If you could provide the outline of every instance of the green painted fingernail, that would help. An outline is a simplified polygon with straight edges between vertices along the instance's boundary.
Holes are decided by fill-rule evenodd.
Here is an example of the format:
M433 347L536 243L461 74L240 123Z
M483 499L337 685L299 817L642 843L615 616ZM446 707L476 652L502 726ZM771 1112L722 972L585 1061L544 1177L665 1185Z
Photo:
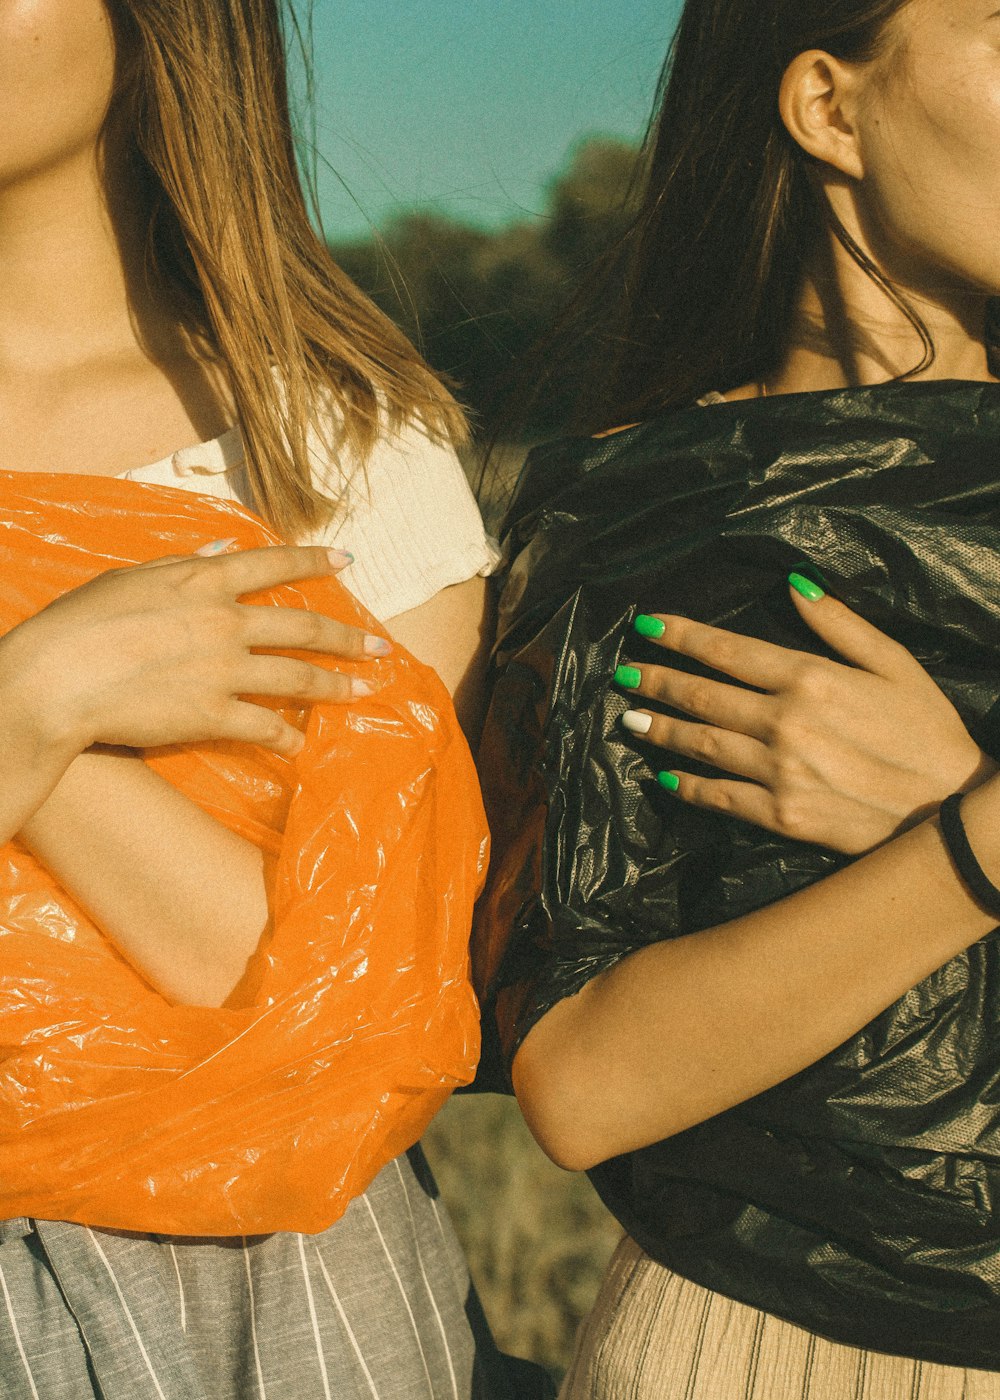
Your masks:
M657 777L657 781L663 789L670 793L677 793L680 785L680 778L674 773L668 771L659 773Z
M793 572L788 577L789 585L808 601L814 602L818 601L826 596L825 591L818 585L801 574Z
M804 559L789 566L791 571L802 575L816 583L828 593L830 589L830 585L821 570L810 560Z
M639 614L634 621L634 629L641 637L657 640L662 638L666 629L665 622L649 615Z
M627 665L621 665L616 670L614 678L615 684L627 689L636 689L641 685L642 679L641 671L635 667Z

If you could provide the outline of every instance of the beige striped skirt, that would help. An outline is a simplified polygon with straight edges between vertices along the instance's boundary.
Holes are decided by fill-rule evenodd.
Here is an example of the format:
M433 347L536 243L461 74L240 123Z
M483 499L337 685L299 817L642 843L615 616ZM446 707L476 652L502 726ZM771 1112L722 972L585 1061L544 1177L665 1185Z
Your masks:
M956 1368L874 1353L826 1341L794 1325L708 1291L654 1262L626 1235L612 1260L594 1308L580 1330L574 1359L560 1394L560 1400L1000 1400L1000 1373Z

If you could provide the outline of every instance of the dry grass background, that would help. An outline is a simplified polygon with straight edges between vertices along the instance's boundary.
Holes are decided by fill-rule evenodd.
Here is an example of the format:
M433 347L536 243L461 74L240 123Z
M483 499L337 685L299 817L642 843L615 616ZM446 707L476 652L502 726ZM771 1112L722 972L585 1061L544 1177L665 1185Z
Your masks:
M427 1131L423 1143L468 1258L472 1274L499 1346L506 1351L544 1364L559 1378L568 1364L576 1328L594 1300L605 1267L622 1231L600 1202L585 1176L567 1174L553 1165L533 1142L514 1101L495 1095L464 1095L453 1098Z

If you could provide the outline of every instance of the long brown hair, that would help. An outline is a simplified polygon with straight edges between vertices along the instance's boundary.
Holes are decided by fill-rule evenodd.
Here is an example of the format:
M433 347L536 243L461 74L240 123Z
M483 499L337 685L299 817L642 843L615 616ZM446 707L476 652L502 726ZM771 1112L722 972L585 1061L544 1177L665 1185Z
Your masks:
M324 421L323 405L333 405L340 450L362 464L381 431L416 417L437 437L459 439L465 434L463 413L405 337L336 266L310 221L298 174L286 79L284 34L278 0L112 0L119 54L119 82L110 120L133 134L134 192L142 200L147 226L147 274L176 307L179 323L213 349L226 366L247 450L247 468L259 510L276 526L294 537L320 525L330 514L330 501L312 483L307 446L308 426Z
M784 71L797 55L814 47L847 61L864 62L880 57L890 21L910 0L688 0L661 81L658 112L648 137L648 178L637 216L613 262L617 289L615 318L606 339L597 427L638 420L663 409L690 403L710 389L726 390L770 374L781 359L807 263L824 228L830 227L909 318L924 340L924 368L934 354L924 331L884 276L833 220L810 169L811 161L785 130L777 100Z

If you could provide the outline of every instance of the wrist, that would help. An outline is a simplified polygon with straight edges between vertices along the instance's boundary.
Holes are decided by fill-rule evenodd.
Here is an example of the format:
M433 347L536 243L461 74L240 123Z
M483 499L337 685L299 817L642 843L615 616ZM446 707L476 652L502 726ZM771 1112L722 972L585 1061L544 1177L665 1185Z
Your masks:
M985 751L973 743L966 763L957 767L953 776L954 780L949 786L948 793L956 791L970 792L1000 772L1000 765Z
M1000 777L994 775L966 794L961 803L961 818L969 843L982 870L993 884L1000 886Z
M78 719L71 712L57 686L39 676L29 648L18 627L0 639L0 712L3 716L2 742L8 751L23 753L26 759L46 770L54 766L64 768L87 747L90 741Z

